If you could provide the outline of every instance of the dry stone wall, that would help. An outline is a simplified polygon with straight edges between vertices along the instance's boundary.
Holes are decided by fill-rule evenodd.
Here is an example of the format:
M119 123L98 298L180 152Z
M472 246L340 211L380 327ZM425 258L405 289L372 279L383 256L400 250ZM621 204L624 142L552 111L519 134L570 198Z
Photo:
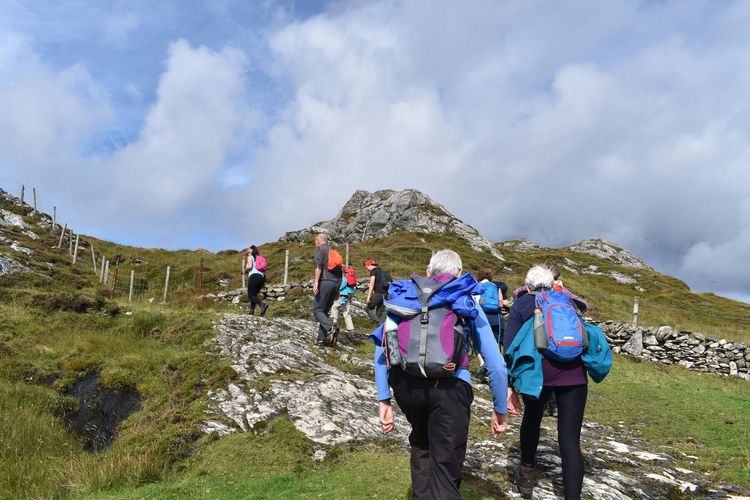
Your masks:
M696 332L676 330L669 326L653 327L633 327L618 322L608 321L600 325L612 346L614 352L633 356L650 361L680 365L687 369L742 378L750 381L750 347L743 343L735 342Z

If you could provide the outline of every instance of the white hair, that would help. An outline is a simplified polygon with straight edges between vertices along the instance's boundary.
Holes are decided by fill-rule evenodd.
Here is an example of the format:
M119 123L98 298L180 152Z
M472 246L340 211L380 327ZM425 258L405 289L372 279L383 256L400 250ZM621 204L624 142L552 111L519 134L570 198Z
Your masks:
M459 275L462 269L462 261L459 255L455 251L448 249L444 249L435 253L430 260L427 271L432 277L447 273L455 276Z
M323 244L327 244L328 242L328 235L325 233L318 233L316 236L316 240L320 241Z
M551 288L553 284L554 280L553 272L546 266L542 265L536 265L528 270L525 280L525 283L531 291L541 287Z

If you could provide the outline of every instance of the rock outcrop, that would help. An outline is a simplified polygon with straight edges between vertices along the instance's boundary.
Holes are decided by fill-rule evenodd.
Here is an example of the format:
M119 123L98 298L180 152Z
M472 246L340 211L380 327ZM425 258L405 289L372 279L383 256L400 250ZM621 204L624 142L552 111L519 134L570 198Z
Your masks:
M499 259L503 259L501 253L474 228L466 224L448 212L444 207L417 190L409 189L403 191L383 190L372 193L361 190L356 191L334 219L316 224L308 228L286 233L281 239L287 241L302 241L319 232L327 232L334 243L359 242L374 238L384 237L396 232L435 233L454 233L469 242L472 248L490 253Z
M588 254L611 261L619 265L637 269L650 269L643 261L630 251L610 242L599 239L588 239L566 248L573 252Z
M223 317L215 329L218 355L229 357L237 376L237 382L210 394L208 417L201 429L207 433L225 434L263 428L267 420L284 413L317 447L311 459L324 459L330 447L353 442L376 442L384 438L378 421L372 359L361 359L353 348L341 344L335 349L313 347L317 324L304 320L262 318L231 314ZM680 497L680 492L692 492L703 498L727 498L727 492L748 493L734 486L713 484L698 473L677 466L674 458L664 453L648 451L648 444L631 435L624 426L614 428L587 421L582 429L582 445L587 472L583 488L584 498L611 499ZM472 416L475 424L470 437L465 465L468 472L497 486L498 496L520 498L511 482L513 472L518 465L518 434L519 418L512 418L510 430L498 440L490 440L488 427L492 409L487 386L476 385ZM558 498L562 496L560 460L554 419L544 419L538 455L538 469L542 475L533 498ZM396 431L391 436L402 443L405 454L408 446L408 423L396 408Z

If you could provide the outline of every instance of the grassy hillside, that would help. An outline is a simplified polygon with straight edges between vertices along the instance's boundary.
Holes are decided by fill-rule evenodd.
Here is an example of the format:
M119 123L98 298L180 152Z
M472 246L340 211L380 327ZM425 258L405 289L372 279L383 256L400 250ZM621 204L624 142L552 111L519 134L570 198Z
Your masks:
M58 236L36 226L38 219L16 206L0 201L0 207L22 214L40 238L34 241L17 228L0 226L0 234L34 251L32 258L13 251L3 251L34 271L0 278L0 497L202 497L293 496L303 492L340 498L361 496L363 490L382 497L407 496L409 480L405 454L374 446L359 450L342 449L320 465L310 462L309 444L283 419L271 425L268 434L237 436L216 440L198 433L209 389L223 387L235 376L226 361L208 355L214 321L219 313L236 308L196 299L196 278L203 258L203 293L239 287L241 255L232 250L219 253L134 248L88 238L100 255L121 255L120 278L134 270L144 287L131 304L120 281L113 289L98 282L88 248L73 267L66 250L57 250ZM599 422L627 426L662 449L699 456L697 467L724 479L750 486L750 406L750 383L637 362L617 357L614 372L604 384L593 387L587 414ZM375 258L397 278L425 267L433 250L450 246L462 254L467 271L488 266L512 286L520 283L529 264L571 258L582 265L597 264L602 269L628 271L594 257L557 251L507 252L505 263L470 249L466 243L451 236L401 234L352 246L350 258L364 278L363 259ZM711 295L693 294L677 279L648 271L641 274L641 323L668 324L744 341L749 341L750 306ZM95 454L84 450L84 443L67 430L64 422L78 404L65 393L88 373L97 373L102 386L115 392L136 389L142 398L141 409L126 420L113 447ZM629 320L634 290L607 277L564 274L566 284L591 301L595 317ZM269 281L281 283L285 251L290 250L290 282L311 279L313 246L276 242L260 247L270 263ZM299 292L269 309L269 315L309 316L310 300ZM463 491L469 499L492 495L483 482L469 481ZM166 265L172 266L172 291L166 305L160 303ZM359 348L369 356L370 344Z

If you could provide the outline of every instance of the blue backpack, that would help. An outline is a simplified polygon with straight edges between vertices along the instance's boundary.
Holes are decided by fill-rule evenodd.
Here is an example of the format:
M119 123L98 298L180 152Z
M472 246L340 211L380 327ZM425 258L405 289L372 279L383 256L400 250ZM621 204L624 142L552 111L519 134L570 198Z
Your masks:
M535 296L535 340L537 349L546 357L555 361L568 362L573 361L581 356L588 346L588 335L585 327L579 317L577 310L563 292L551 291L532 292ZM544 332L541 336L538 331Z
M499 313L500 311L499 294L497 285L489 281L480 283L483 287L484 291L479 300L479 304L486 313Z

